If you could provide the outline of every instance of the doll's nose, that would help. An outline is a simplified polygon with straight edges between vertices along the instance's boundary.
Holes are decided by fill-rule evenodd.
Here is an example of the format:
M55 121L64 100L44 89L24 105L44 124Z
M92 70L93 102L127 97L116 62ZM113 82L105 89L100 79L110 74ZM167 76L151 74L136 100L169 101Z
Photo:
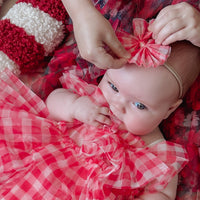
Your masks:
M119 104L116 104L115 106L118 111L124 114L126 111L125 107Z
M126 111L126 107L125 109L126 102L124 98L122 97L118 97L115 99L114 106L119 112L120 112L124 114Z

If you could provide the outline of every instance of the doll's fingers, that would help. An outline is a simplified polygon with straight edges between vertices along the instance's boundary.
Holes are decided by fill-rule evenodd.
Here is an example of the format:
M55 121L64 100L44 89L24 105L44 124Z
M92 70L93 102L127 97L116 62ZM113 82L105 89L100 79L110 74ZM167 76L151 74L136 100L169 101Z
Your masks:
M101 114L109 116L110 110L108 107L101 107L99 111L100 114L101 112Z
M90 125L98 128L102 128L104 124L105 125L109 125L111 124L103 123L102 123L98 121L94 121L91 123L87 123Z
M104 115L98 115L96 119L96 121L97 121L102 124L110 125L111 123L111 122L110 118Z

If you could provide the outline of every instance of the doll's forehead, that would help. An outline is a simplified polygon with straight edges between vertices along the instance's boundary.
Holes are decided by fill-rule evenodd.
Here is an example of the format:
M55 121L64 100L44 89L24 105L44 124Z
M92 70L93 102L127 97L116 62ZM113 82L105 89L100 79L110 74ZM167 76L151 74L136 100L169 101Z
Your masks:
M118 69L110 69L106 72L109 77L113 79L116 79L116 81L126 81L126 82L130 81L130 82L137 77L138 79L139 80L148 82L148 79L144 79L144 77L157 76L159 73L160 69L150 68L139 67L135 64L128 64Z
M108 69L106 73L107 74L111 77L112 76L114 78L116 76L122 77L122 79L125 75L126 77L128 73L129 74L135 71L135 70L139 70L137 68L139 67L135 64L127 64L122 67L118 69Z
M173 88L177 89L177 83L170 71L163 66L160 66L156 68L149 68L139 67L136 65L130 64L132 65L128 64L123 67L119 69L111 69L107 71L107 74L109 78L110 79L117 85L117 84L122 85L128 86L129 88L134 87L134 84L137 84L137 87L141 87L144 89L152 90L153 91L160 90L160 88L167 89L169 85Z

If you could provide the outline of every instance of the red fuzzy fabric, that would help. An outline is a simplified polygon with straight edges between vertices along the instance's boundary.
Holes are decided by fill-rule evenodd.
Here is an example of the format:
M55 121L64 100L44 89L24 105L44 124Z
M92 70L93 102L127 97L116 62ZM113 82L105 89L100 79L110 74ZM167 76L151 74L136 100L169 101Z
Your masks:
M62 4L61 0L29 0L19 0L15 3L25 2L23 3L28 3L32 4L33 7L38 8L46 13L48 13L51 17L57 19L55 20L62 21L64 23L66 18L68 15L63 4Z
M41 67L41 62L44 62L44 46L36 42L34 36L30 36L25 32L23 28L18 27L15 25L10 23L10 20L6 19L0 21L0 50L4 52L7 56L17 64L20 66L20 69L22 72L31 71L33 68L35 72L36 65Z

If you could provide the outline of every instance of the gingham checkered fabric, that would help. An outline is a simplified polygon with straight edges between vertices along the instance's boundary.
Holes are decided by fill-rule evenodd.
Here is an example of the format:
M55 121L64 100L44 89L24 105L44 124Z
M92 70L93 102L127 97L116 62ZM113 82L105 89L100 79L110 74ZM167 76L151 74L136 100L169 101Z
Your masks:
M106 127L99 129L80 123L74 123L58 122L48 119L48 111L44 102L11 73L7 70L2 75L2 80L0 80L0 186L0 199L3 200L68 200L72 199L89 200L106 200L132 198L133 200L135 194L142 192L144 188L152 191L161 189L165 187L169 180L183 168L187 162L187 155L184 149L180 145L169 142L162 142L150 147L144 147L144 142L138 137L125 131L118 131L114 125L118 125L113 121L113 127ZM65 74L62 79L65 83L63 86L67 85L79 94L87 94L93 96L93 100L99 97L99 104L106 104L100 90L96 87L89 85L70 74ZM80 145L77 145L76 141L82 140ZM71 136L75 134L79 137Z
M166 60L170 54L171 50L170 46L165 46L160 44L156 44L154 39L152 37L152 32L148 32L148 27L149 25L147 21L141 18L134 18L132 22L133 30L133 34L126 33L125 31L118 31L117 34L118 37L120 42L124 45L125 49L129 51L131 53L131 57L128 62L131 63L135 63L139 66L150 67L156 67L165 63Z

